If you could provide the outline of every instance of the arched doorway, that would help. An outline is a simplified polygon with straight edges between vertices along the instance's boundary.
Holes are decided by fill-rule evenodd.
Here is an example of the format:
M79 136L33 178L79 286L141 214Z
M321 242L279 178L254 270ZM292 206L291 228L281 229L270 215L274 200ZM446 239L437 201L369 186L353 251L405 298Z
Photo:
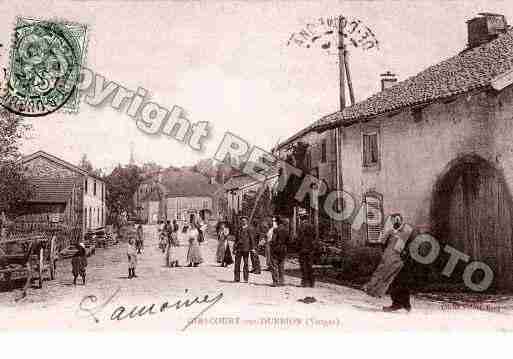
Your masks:
M512 213L511 196L504 182L502 175L487 161L476 155L466 155L455 160L450 163L447 170L441 175L435 186L431 211L434 233L442 244L447 244L470 256L470 261L476 260L484 262L490 266L494 273L494 282L491 288L502 289L513 287L512 222Z

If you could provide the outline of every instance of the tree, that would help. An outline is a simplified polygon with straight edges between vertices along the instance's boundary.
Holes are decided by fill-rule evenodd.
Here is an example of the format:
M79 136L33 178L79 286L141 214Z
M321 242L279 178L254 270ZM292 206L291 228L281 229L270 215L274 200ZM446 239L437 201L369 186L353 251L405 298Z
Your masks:
M216 182L220 184L224 184L233 176L242 172L235 170L229 163L215 161L212 159L203 159L189 169L193 170L192 171L200 173L210 178L215 178Z
M23 123L23 118L19 117L4 109L0 109L0 211L4 211L7 213L15 213L20 209L20 205L25 202L30 196L31 192L31 188L18 161L20 154L18 148L19 141L30 127Z
M301 206L307 208L309 199L308 195L302 203L296 200L296 195L305 176L308 172L306 161L306 156L309 145L306 143L300 141L293 145L291 153L287 155L285 162L301 170L303 174L299 177L293 175L289 176L288 180L283 189L276 194L273 199L273 203L277 214L287 216L292 216L294 206ZM279 181L282 181L286 176L284 172L285 168L281 166Z
M88 154L83 154L79 163L78 166L86 171L90 173L92 173L94 169L92 163L88 160L87 155Z
M200 173L208 177L215 177L217 173L217 168L212 159L201 159L197 164L192 167L193 171Z
M271 194L268 186L266 185L260 197L258 197L258 193L257 191L253 191L249 193L244 194L242 202L242 215L246 216L250 218L252 212L254 211L252 220L253 222L260 223L267 218L272 216L274 212L273 205L271 199ZM257 199L258 198L258 203L256 203Z
M143 173L143 174L147 176L152 175L164 169L161 166L154 162L147 162L143 164L141 169Z
M107 186L106 203L109 215L109 222L112 223L118 224L118 219L121 214L125 212L129 214L135 214L135 211L133 197L143 179L142 170L138 166L132 165L124 166L118 165L109 175L104 177Z

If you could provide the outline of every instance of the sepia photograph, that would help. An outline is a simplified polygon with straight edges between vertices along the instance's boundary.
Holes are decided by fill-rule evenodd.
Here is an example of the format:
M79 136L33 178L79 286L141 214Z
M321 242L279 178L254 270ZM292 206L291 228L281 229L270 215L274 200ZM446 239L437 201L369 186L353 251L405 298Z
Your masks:
M285 333L296 336L361 334L365 343L373 343L369 333L461 333L486 332L501 336L513 332L513 1L308 1L2 0L0 6L0 328L2 332L128 333L153 332L187 336L228 334L226 344L216 339L208 348L228 353L232 334ZM399 344L399 336L381 340ZM261 342L253 341L255 352Z

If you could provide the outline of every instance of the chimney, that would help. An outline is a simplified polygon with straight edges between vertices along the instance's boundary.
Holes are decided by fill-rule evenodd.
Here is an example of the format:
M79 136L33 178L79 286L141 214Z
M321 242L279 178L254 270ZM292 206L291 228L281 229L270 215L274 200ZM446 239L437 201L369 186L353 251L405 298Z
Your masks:
M468 39L468 49L476 47L489 42L497 38L499 34L507 32L508 28L507 22L505 16L500 14L486 13L479 13L477 17L467 21Z
M381 77L381 91L382 91L396 84L397 82L397 76L389 71L388 71L385 73L380 75Z

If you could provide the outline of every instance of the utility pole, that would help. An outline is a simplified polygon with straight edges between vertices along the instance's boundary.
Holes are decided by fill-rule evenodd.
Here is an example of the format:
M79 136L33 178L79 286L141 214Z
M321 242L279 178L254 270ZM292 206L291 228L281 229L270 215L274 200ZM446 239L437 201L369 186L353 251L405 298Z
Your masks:
M339 85L340 107L341 112L345 108L346 104L345 99L345 76L346 72L345 65L345 52L343 32L343 20L342 22L343 17L339 15L338 28L338 46L339 68Z
M349 70L346 63L346 52L344 44L343 23L343 17L339 15L338 22L338 47L339 69L339 89L340 111L341 113L346 106L345 93L345 86L346 76L349 82L350 81ZM336 169L335 173L336 179L337 201L337 211L343 210L342 205L342 199L340 195L343 187L342 185L341 172L341 135L340 126L335 128L335 136ZM342 240L342 226L341 224L337 226L339 231L339 240ZM352 93L352 83L350 86L350 93L351 103L354 103L354 99Z

